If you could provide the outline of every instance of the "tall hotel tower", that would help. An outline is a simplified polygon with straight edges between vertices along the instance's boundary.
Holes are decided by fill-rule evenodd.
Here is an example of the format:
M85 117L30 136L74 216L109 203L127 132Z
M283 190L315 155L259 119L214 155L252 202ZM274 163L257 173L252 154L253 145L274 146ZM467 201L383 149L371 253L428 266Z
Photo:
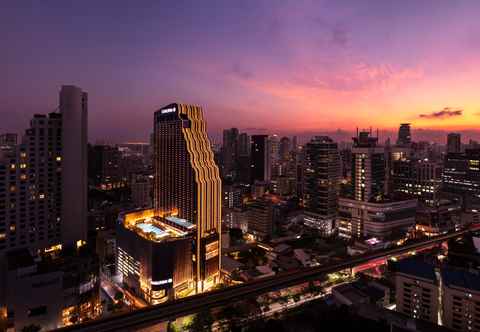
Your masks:
M86 240L87 210L87 94L76 86L64 85L60 90L58 112L53 112L47 115L41 114L34 115L19 144L11 143L9 149L0 149L0 253L9 250L21 248L29 248L35 250L48 250L65 246L69 247L82 244Z
M220 272L220 242L221 212L221 182L218 168L214 161L213 152L207 135L202 109L196 106L180 104L171 104L155 112L154 118L154 147L155 151L154 160L155 169L154 208L156 215L174 215L195 225L196 229L192 237L193 241L192 253L193 275L197 292L201 292L219 282Z

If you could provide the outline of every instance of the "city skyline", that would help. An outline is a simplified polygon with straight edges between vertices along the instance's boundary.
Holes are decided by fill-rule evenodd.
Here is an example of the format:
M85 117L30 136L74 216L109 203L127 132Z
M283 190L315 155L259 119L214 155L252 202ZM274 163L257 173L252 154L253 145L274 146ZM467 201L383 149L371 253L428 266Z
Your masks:
M0 90L0 332L90 331L248 331L353 330L360 326L370 332L399 330L480 332L480 103L477 90L480 83L480 2L472 0L365 0L323 0L161 1L89 0L81 2L41 1L5 1L0 4Z
M90 92L90 141L105 140L117 143L130 140L147 140L153 109L178 99L205 107L210 134L218 142L222 128L257 129L269 128L270 133L311 136L338 128L351 132L357 127L378 127L395 133L399 123L412 122L414 140L421 135L443 143L447 131L461 131L466 140L480 137L474 126L480 121L480 108L475 100L478 72L475 68L479 50L474 39L480 28L473 15L478 4L470 1L455 2L437 1L390 3L372 1L367 5L352 1L334 2L330 1L275 4L264 2L243 2L237 5L218 3L161 6L152 2L142 7L114 6L106 2L100 6L90 7L83 4L30 5L15 3L2 8L1 20L7 28L2 29L7 51L0 56L7 75L0 82L2 89L2 131L22 132L32 113L46 113L58 107L51 93L62 83L77 84ZM29 89L29 99L21 94Z

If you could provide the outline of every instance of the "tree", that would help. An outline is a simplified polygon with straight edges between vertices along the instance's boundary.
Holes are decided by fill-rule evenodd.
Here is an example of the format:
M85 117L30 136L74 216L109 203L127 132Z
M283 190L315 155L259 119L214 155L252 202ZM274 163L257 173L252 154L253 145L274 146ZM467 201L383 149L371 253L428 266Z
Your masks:
M229 235L231 240L233 244L237 243L243 239L243 233L241 229L237 228L230 228L229 231Z
M120 291L117 291L114 296L114 299L117 301L122 301L124 297L124 293Z
M193 332L212 331L212 325L214 321L214 319L209 309L207 309L195 315L191 324L189 327L189 331Z
M167 325L167 332L177 332L178 330L178 329L174 322L170 321L169 321Z

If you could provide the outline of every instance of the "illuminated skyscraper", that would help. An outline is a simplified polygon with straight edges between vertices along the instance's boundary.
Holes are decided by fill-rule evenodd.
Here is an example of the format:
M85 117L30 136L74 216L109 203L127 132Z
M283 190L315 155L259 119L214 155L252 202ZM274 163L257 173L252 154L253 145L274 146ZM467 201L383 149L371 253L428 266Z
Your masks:
M384 148L377 145L378 138L371 135L372 132L362 131L354 139L354 145L352 149L352 182L355 200L364 201L369 201L376 196L384 194L385 178L385 163Z
M155 112L154 118L154 145L155 153L154 160L155 174L154 197L154 209L156 215L175 215L195 225L196 231L193 237L193 255L192 259L194 280L199 292L207 289L219 281L220 254L221 200L221 182L218 168L214 161L214 155L207 135L201 107L179 104L171 104Z
M304 223L319 229L325 235L329 235L333 232L334 224L337 212L340 170L340 162L337 144L330 138L326 136L317 136L305 145L304 176L304 198L305 210Z

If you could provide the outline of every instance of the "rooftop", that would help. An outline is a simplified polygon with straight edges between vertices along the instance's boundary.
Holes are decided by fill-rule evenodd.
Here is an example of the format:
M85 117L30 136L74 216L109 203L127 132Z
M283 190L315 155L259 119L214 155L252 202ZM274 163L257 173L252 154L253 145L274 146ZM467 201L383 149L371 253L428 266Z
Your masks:
M148 234L153 234L154 235L156 240L160 240L164 238L169 236L169 233L152 224L146 223L137 223L135 226L140 229L143 233Z
M189 229L191 229L195 227L195 225L189 222L185 219L180 218L173 216L166 216L165 219L178 225L179 226Z
M476 291L480 291L480 275L463 270L447 269L442 269L442 279L446 286L451 286L474 290Z
M413 257L415 258L410 258L401 260L393 264L394 271L416 277L433 281L436 281L436 278L434 266L426 262L419 258Z

